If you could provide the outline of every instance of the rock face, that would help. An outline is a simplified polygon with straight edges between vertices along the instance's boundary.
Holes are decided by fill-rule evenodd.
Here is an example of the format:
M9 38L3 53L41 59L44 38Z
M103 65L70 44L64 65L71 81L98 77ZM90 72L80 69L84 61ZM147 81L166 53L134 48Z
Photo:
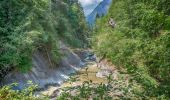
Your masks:
M26 73L19 72L17 71L13 71L6 76L3 81L2 85L14 83L19 83L19 86L18 86L13 89L22 89L26 85L28 80L30 80L34 83L39 85L40 88L43 88L48 85L61 85L65 80L69 78L69 76L71 73L75 73L76 71L81 69L84 65L86 63L83 63L81 59L78 54L77 54L66 46L61 41L60 45L61 51L60 51L62 55L64 55L61 60L59 64L60 65L57 65L52 67L48 66L50 65L47 59L43 55L40 51L38 51L35 53L34 54L32 60L33 58L33 65L32 70Z
M101 17L107 14L109 8L111 4L112 0L103 0L93 11L90 15L87 16L87 21L90 26L93 26L95 22L97 17Z

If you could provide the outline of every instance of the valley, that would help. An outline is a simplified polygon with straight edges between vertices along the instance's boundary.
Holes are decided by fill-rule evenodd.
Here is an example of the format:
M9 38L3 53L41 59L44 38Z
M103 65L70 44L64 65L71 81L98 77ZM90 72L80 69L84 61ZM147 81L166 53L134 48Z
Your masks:
M140 0L136 1L132 0L37 0L9 0L11 1L1 0L0 3L0 100L169 100L170 98L170 73L170 17L170 0Z

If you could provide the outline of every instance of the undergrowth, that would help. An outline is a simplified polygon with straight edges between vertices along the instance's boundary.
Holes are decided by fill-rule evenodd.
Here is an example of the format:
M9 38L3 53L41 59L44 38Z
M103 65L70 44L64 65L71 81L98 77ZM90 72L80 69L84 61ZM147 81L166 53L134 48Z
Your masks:
M169 22L170 5L169 7L170 1L168 0L137 0L139 1L131 0L113 0L112 4L109 11L108 15L102 18L98 19L96 25L92 40L93 46L94 49L99 56L104 56L110 60L118 67L127 69L130 74L133 75L136 80L143 85L146 92L146 96L155 97L159 97L163 96L170 97L170 80L169 82L170 64L169 62L170 58L170 29L170 20ZM116 23L115 29L109 26L108 22L111 17Z

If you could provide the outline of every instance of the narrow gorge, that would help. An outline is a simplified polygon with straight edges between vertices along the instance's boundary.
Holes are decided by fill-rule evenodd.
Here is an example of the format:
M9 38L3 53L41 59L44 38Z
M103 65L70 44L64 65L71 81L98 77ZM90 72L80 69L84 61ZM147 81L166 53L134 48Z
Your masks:
M132 0L37 0L9 0L11 1L1 0L0 3L0 100L128 100L169 100L170 96L170 80L169 82L170 74L170 43L170 1L168 0L140 0L136 1Z

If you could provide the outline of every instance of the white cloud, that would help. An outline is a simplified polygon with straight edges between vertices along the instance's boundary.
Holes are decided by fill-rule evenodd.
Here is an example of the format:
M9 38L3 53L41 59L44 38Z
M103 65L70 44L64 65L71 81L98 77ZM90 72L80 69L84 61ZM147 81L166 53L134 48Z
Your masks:
M91 14L89 13L92 12L95 7L102 1L104 0L79 0L79 1L84 9L85 15Z
M103 0L79 0L83 6L92 5L92 4L101 2Z

